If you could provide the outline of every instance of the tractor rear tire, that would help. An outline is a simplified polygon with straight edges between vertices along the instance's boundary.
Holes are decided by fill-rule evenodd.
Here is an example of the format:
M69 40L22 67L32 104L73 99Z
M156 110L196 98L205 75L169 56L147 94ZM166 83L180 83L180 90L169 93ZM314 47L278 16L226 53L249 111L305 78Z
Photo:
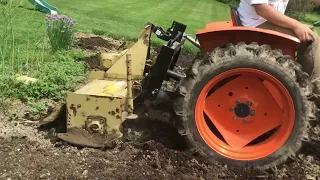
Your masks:
M256 43L247 44L239 43L235 45L230 44L224 47L218 47L210 53L203 54L195 59L192 66L188 69L186 78L181 80L179 88L179 97L175 101L175 110L181 121L180 134L187 136L194 149L214 162L240 167L253 167L264 170L276 167L290 159L294 159L301 148L304 141L308 141L309 121L314 119L314 104L309 98L312 94L312 85L309 80L308 74L304 72L299 64L295 62L291 56L283 55L281 51L272 49L267 45L260 46ZM221 84L212 92L209 85L216 85L222 82L223 78L231 77L231 75L238 75L229 83ZM270 135L265 137L265 141L258 142L260 134L267 131ZM278 127L270 131L274 126Z

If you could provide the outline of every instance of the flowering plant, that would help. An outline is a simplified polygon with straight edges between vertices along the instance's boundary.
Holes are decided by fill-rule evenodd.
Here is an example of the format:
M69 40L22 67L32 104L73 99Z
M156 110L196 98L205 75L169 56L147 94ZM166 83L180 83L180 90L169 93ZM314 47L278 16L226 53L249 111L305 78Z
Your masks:
M64 50L69 49L72 43L73 39L74 31L73 27L77 24L75 20L64 15L61 16L56 14L54 15L46 15L47 28L47 32L49 39L50 44L53 52L60 50Z

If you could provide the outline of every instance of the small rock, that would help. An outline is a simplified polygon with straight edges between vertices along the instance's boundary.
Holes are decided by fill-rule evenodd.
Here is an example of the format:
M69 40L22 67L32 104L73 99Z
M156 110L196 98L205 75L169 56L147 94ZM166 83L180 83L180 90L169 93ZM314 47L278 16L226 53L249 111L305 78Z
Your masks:
M284 168L282 170L284 173L288 171L286 170L288 169Z
M191 161L192 162L196 164L198 164L198 161L197 160L193 158Z
M183 180L189 180L191 178L188 176L189 175L183 174L181 178Z
M46 177L47 175L46 174L42 174L41 176L40 174L40 179L42 179Z
M306 158L306 161L311 163L312 161L313 163L313 158L314 160L313 156L308 155Z
M306 176L306 180L316 180L316 178L308 174Z
M87 176L88 174L88 170L85 170L82 174L83 176Z
M7 177L9 175L7 173L3 173L0 177L1 179Z

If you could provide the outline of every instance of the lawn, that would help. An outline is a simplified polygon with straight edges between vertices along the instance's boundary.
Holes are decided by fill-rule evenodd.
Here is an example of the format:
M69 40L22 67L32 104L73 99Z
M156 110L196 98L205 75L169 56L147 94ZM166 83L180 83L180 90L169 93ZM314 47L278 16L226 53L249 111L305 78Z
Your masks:
M84 64L80 62L75 63L72 59L86 56L86 54L76 49L61 52L51 53L47 40L46 31L45 14L38 11L34 10L32 5L26 0L21 0L22 4L13 12L12 22L6 25L6 20L0 17L0 41L4 34L4 31L12 28L12 36L8 36L10 41L1 41L0 46L8 51L7 55L9 58L2 56L0 64L2 72L0 76L0 98L17 98L29 101L37 100L46 97L61 100L64 96L66 91L72 90L79 81L83 80L86 74ZM212 0L154 0L150 1L138 0L133 1L117 0L98 0L92 1L66 0L47 0L49 4L53 5L59 9L60 13L76 19L78 23L75 27L77 31L89 33L101 32L106 35L116 38L136 39L140 30L146 22L151 22L164 28L168 28L174 20L181 22L187 25L187 33L194 36L197 30L202 29L208 22L230 20L230 14L228 5ZM27 75L39 79L38 85L28 86L15 82L13 77L17 74ZM309 14L308 19L314 21L320 16L313 14ZM0 5L0 14L6 6ZM158 43L163 41L153 38Z
M125 0L95 0L94 3L88 3L88 1L83 1L71 0L67 1L61 0L47 0L53 5L57 7L64 13L77 19L79 23L79 30L89 32L95 29L103 31L108 35L119 37L137 37L138 33L146 22L151 22L164 27L165 28L169 27L174 20L184 23L188 26L187 32L193 34L199 29L203 28L206 23L213 21L229 20L230 16L227 5L211 0L154 0L150 1L140 0L129 1Z

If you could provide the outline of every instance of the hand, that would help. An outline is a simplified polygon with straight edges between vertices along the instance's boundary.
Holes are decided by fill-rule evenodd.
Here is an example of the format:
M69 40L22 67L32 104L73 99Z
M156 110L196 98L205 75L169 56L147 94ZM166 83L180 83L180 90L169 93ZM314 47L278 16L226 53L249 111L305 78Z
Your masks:
M304 24L300 23L299 22L298 26L297 26L293 29L295 33L301 42L307 42L314 41L316 37L315 33L312 31L310 27Z

